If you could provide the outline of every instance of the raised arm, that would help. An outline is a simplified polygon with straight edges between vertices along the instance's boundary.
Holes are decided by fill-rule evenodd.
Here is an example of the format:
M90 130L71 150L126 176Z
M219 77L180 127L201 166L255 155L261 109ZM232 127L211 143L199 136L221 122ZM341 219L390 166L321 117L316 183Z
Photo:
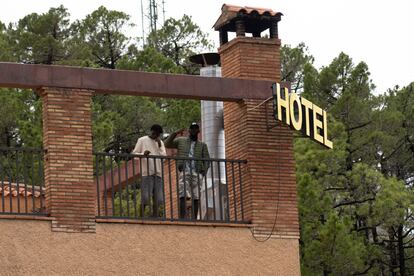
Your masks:
M183 132L183 130L179 130L171 134L165 139L164 144L166 148L178 148L178 141L174 138L176 138L178 134Z

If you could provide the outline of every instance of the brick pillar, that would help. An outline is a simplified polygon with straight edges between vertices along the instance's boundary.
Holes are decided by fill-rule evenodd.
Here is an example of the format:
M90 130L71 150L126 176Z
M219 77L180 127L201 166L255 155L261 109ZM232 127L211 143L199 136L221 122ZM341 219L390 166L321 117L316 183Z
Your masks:
M176 164L175 160L164 160L164 180L165 202L165 211L166 219L175 219L179 218L179 208L177 192L177 177ZM173 150L167 149L167 153L169 156L172 151Z
M288 126L276 122L272 115L272 109L271 100L267 105L267 114L264 101L245 99L237 103L229 102L224 103L224 120L226 137L226 156L230 159L248 159L247 169L243 173L244 203L245 217L257 225L255 231L256 235L266 235L270 233L277 213L276 227L272 233L274 237L299 237L299 229L294 155L292 130ZM269 80L276 82L280 81L280 39L238 37L218 48L221 59L223 77ZM269 86L269 97L273 96ZM274 128L267 130L268 125ZM266 116L269 123L266 123Z
M92 135L91 122L91 100L92 92L85 90L50 88L42 88L40 92L43 102L43 141L44 149L48 151L45 155L46 208L53 219L52 224L52 231L69 232L95 232L95 206L96 190L93 177Z

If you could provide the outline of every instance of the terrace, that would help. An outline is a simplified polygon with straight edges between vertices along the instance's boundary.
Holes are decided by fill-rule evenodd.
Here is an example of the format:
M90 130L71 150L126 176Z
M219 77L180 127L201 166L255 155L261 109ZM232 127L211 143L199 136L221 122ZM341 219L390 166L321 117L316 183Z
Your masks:
M148 156L128 154L94 153L95 164L94 169L94 181L96 185L97 221L104 221L108 219L121 219L171 221L193 221L223 223L249 223L244 220L242 170L247 161L241 160L178 158L173 156ZM0 148L0 215L22 215L45 216L49 215L46 209L43 164L43 151L39 149L11 148ZM177 165L177 159L186 162L194 161L207 162L210 168L208 172L198 185L202 186L197 197L201 199L197 207L201 212L197 217L193 216L191 210L195 208L193 200L186 201L186 215L183 219L179 217L178 190L177 181L179 176ZM165 204L160 210L154 205L149 206L149 210L143 211L144 207L141 201L142 164L145 158L147 166L151 162L161 161L162 167L158 168L164 185L163 196ZM153 217L155 208L158 213Z
M277 27L281 14L268 10L259 10L223 5L223 13L215 27L220 33L221 38L227 37L227 31L237 32L237 37L231 41L223 40L220 52L224 78L150 73L127 71L39 65L26 65L0 62L0 86L14 88L32 88L43 98L44 149L35 149L36 161L18 154L32 151L18 148L13 156L14 149L6 149L1 170L2 187L12 190L14 184L19 195L16 202L10 199L8 209L3 208L2 213L51 216L56 222L51 229L62 231L95 231L94 222L108 222L158 221L236 224L247 225L256 221L264 226L255 228L260 234L270 230L272 212L268 205L274 206L275 202L261 203L263 212L270 214L255 220L255 202L264 202L260 190L252 189L253 185L263 185L260 189L267 189L267 181L280 177L282 168L290 169L292 165L291 132L287 127L278 124L271 126L272 106L268 100L271 90L272 81L279 78L280 72L267 68L279 67ZM195 99L207 101L224 101L224 120L226 135L226 154L230 159L180 160L180 162L204 162L209 164L210 169L200 183L199 195L192 195L200 201L186 200L184 209L185 215L179 215L183 208L179 206L177 157L170 153L167 157L155 156L148 157L126 154L92 152L90 106L90 97L95 94L105 94ZM163 165L159 169L164 186L163 193L164 206L151 205L146 211L141 201L142 162L144 158L148 163L160 160ZM290 154L280 156L279 161L286 157L286 162L274 161L271 157L274 150L265 148L277 142L287 144L283 150ZM249 128L252 122L254 127L266 123L264 128L269 134L274 132L276 136L257 140ZM236 58L245 60L237 74L233 73L235 50L246 45L252 45L245 55L236 54ZM271 172L273 179L261 173L263 168L261 159L267 157L275 170ZM270 28L270 38L261 38L258 33ZM261 51L272 53L263 60L256 56ZM36 187L41 196L36 199L31 197ZM246 32L255 33L253 38L244 37ZM286 227L281 233L289 234L291 227ZM256 20L260 20L259 29L255 29ZM242 145L243 151L237 148L238 144ZM79 215L82 219L71 221ZM201 210L195 216L193 210ZM260 59L261 63L249 62ZM281 87L290 87L282 82ZM288 174L285 180L292 181ZM2 206L6 202L2 196ZM250 74L253 79L246 79ZM246 142L240 139L251 139ZM231 76L244 78L235 79Z
M99 152L83 152L84 147L73 144L76 134L70 139L65 139L68 156L55 156L51 153L57 148L57 144L52 144L42 149L6 148L1 149L0 188L3 192L0 206L8 206L0 210L0 215L51 216L51 206L45 200L48 196L45 179L50 173L49 168L44 169L44 157L49 163L51 158L56 157L54 166L63 173L70 168L71 155L84 164L83 159L93 157L93 173L94 191L87 190L94 198L94 207L97 222L119 221L131 223L144 220L152 221L201 222L232 224L249 224L243 205L245 200L244 191L243 176L246 172L246 160L213 158L200 160L196 159L175 157L171 151L167 157L155 156L147 157L130 154L119 154ZM66 90L73 86L83 90L94 89L95 93L111 93L137 96L152 93L158 96L173 96L179 98L187 98L210 99L213 95L216 100L228 100L235 101L241 94L254 95L260 98L264 98L263 87L269 87L270 81L263 81L194 77L177 75L167 75L125 71L37 65L24 65L8 63L0 63L0 71L5 72L2 76L2 87L34 88L42 95L38 87L49 87L56 86ZM200 184L198 208L200 211L197 217L193 217L194 201L186 200L186 217L179 218L178 190L177 186L179 174L177 167L177 159L187 162L192 160L209 163L210 168ZM164 186L163 194L165 205L156 217L152 216L154 206L150 206L150 210L142 211L140 182L142 178L142 161L145 157L149 163L160 159L163 165L160 169ZM69 189L71 194L77 195L83 192L85 188L80 186ZM49 199L54 195L69 195L68 191L60 193L57 189L50 189ZM21 196L14 199L4 197L10 189ZM203 87L215 87L223 93L219 96ZM67 185L70 174L63 174L63 185ZM68 120L52 117L59 125ZM124 82L112 82L117 78L129 80ZM59 107L58 101L52 105L53 111ZM134 92L139 83L140 92ZM179 91L176 83L181 83ZM50 132L55 136L57 131ZM77 175L73 180L78 181ZM57 125L58 129L65 130ZM103 79L108 81L100 83ZM75 106L79 108L78 101ZM71 78L66 77L71 73ZM157 87L152 86L157 82ZM85 113L82 109L79 113Z
M169 271L173 274L209 272L213 273L299 275L299 229L292 130L285 124L274 122L272 106L270 101L272 84L280 79L280 45L277 28L281 15L270 10L237 7L224 5L223 14L216 28L220 33L221 43L219 50L223 77L208 77L57 66L0 63L0 87L32 89L42 98L43 126L43 149L5 149L0 152L0 186L1 190L0 215L0 231L6 235L5 241L13 240L17 234L24 246L18 247L21 265L28 264L28 256L48 253L48 257L42 258L49 268L56 267L73 274L93 274L99 271L112 272L114 267L119 267L132 274L139 272L145 274ZM196 159L175 157L171 152L166 156L147 156L128 154L93 152L92 140L91 100L95 94L104 94L192 99L207 101L223 101L226 158ZM177 161L209 163L210 169L204 178L200 179L199 202L185 201L185 215L181 218L177 192L178 172ZM144 160L150 162L161 161L160 174L164 184L163 195L165 206L150 206L145 211L141 201L141 183ZM236 31L237 37L228 42L227 31ZM270 37L260 37L260 32L270 28ZM253 37L245 37L245 32L253 32ZM15 251L14 244L6 244L11 248ZM257 240L270 242L257 244ZM195 208L200 211L194 216Z

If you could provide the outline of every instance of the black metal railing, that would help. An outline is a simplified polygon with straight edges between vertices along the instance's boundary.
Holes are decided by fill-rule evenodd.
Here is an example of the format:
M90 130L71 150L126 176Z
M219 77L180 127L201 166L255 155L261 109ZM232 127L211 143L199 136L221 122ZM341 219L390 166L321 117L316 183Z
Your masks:
M17 148L0 148L0 214L46 215L45 208L45 195L43 171L43 149Z
M244 209L244 195L242 173L246 161L242 160L182 158L167 156L149 156L129 154L95 153L95 178L97 190L97 218L117 218L195 221L222 222L231 223L246 223Z

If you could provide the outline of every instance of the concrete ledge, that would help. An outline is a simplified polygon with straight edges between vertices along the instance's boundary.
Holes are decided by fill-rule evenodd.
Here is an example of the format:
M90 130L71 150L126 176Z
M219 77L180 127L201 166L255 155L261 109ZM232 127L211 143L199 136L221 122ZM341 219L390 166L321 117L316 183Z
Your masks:
M20 220L37 220L48 221L52 221L53 219L54 218L46 216L38 215L18 215L4 214L0 214L0 219Z
M300 238L300 236L294 235L295 234L290 235L272 234L270 238L271 239L290 239L299 240ZM268 238L268 235L260 234L255 234L255 238L259 240L263 240Z
M97 218L96 221L98 223L114 223L133 224L156 225L162 225L185 226L195 226L216 227L220 227L243 228L252 228L256 226L252 224L225 223L209 222L204 222L182 221L168 221L146 220L123 219L107 218Z
M234 45L238 43L242 43L253 44L258 45L256 44L272 45L281 46L281 40L276 38L268 39L270 38L254 37L237 37L224 44L219 47L218 52L220 54Z

